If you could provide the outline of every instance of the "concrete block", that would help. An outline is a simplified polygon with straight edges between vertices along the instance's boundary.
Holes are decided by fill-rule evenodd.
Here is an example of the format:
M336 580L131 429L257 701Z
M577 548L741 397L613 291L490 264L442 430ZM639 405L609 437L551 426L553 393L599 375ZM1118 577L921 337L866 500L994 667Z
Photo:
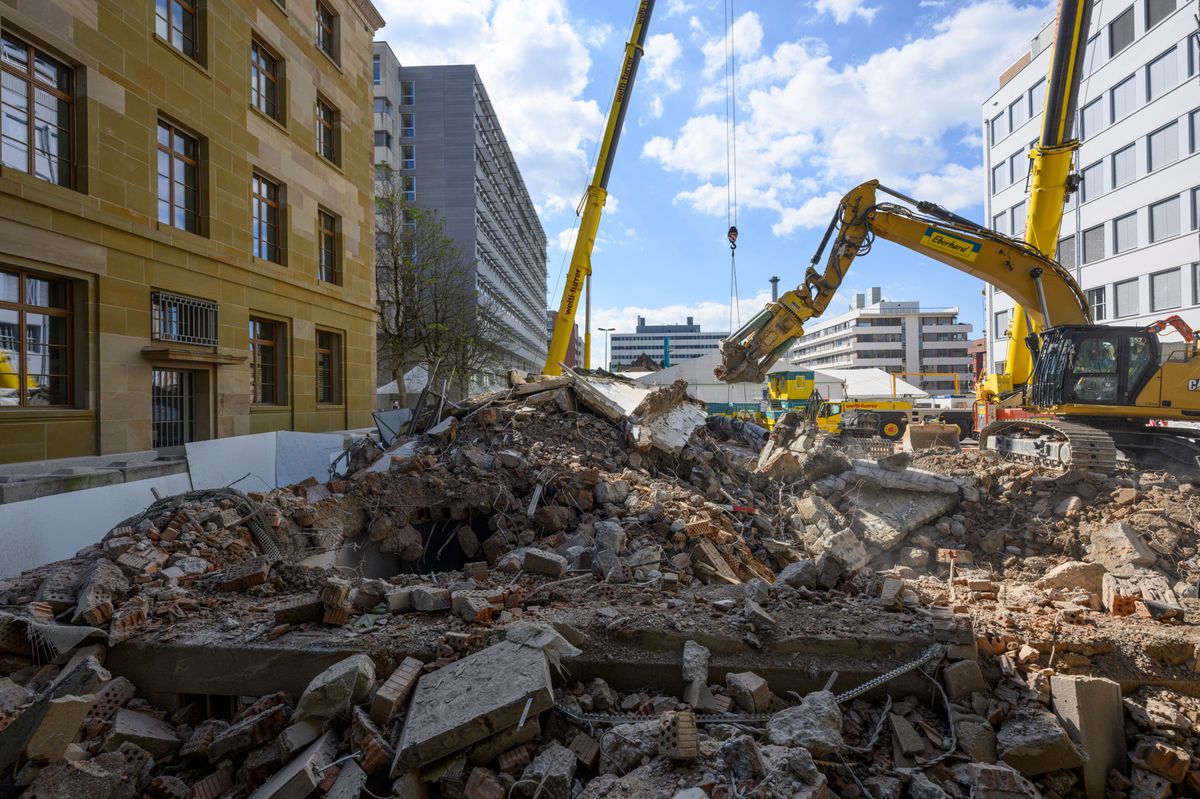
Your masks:
M765 712L770 700L770 690L766 681L758 675L752 672L743 672L739 673L727 673L726 678L726 686L730 696L740 709L748 713L760 713Z
M354 760L346 760L339 765L340 770L332 785L326 793L323 799L357 799L364 795L363 790L368 776Z
M950 698L954 700L969 699L972 693L989 694L989 687L976 660L963 660L946 667L943 672L943 679Z
M309 719L328 719L340 714L352 704L365 698L375 678L374 664L366 654L358 654L340 661L314 677L301 696L293 716L294 721Z
M449 610L451 606L450 590L433 586L417 586L412 589L412 602L414 610L422 612L435 612Z
M694 681L707 681L710 656L710 650L694 641L688 640L684 645L682 656L682 675L685 683L690 683Z
M522 772L521 780L541 787L545 796L566 798L571 796L571 786L577 766L577 758L571 750L556 742L552 742L544 748Z
M1090 553L1093 562L1101 564L1110 571L1126 566L1152 566L1157 560L1157 556L1141 538L1136 529L1127 522L1115 522L1105 527L1093 531L1091 535Z
M769 739L772 744L791 747L802 746L815 756L820 757L828 756L842 746L842 716L834 695L826 691L818 691L807 695L798 706L790 707L776 713L769 719L767 729Z
M465 799L506 799L507 793L496 777L495 773L486 768L475 767L469 775L464 791Z
M131 742L146 750L154 757L160 759L178 752L182 743L171 726L156 718L123 708L116 711L111 731L105 743L105 751L114 751L126 742Z
M1017 769L1023 776L1032 776L1056 770L1076 768L1084 764L1086 756L1078 750L1054 714L1038 705L1028 705L1018 709L1005 720L997 736L998 753L1003 761Z
M1131 754L1131 761L1137 766L1158 775L1175 784L1181 783L1188 775L1192 761L1191 755L1186 751L1164 741L1142 739Z
M889 712L889 721L892 731L894 740L904 754L912 756L923 753L925 748L925 741L912 724L905 717Z
M250 795L250 799L305 799L315 790L321 779L317 769L329 762L336 747L336 737L330 731L314 742L297 757L277 772L255 791Z
M91 694L82 696L63 696L50 701L46 712L26 747L27 758L36 762L55 761L62 757L70 744L74 742L87 715L96 699Z
M1088 762L1083 766L1084 788L1089 799L1104 799L1109 770L1123 771L1126 749L1124 734L1124 714L1119 683L1099 677L1056 675L1050 679L1050 688L1054 711L1069 735L1087 754Z
M392 771L393 777L464 749L516 724L524 716L527 721L553 706L553 695L548 664L543 651L505 641L473 654L449 666L422 676L417 684L401 734Z
M413 609L413 590L410 588L395 588L388 591L385 596L385 600L391 613L400 613L407 612Z
M1078 561L1067 561L1051 569L1035 583L1036 587L1045 590L1071 590L1075 589L1084 590L1094 594L1101 593L1102 579L1107 570L1102 563L1086 563Z
M531 548L524 551L523 567L527 572L547 575L557 579L564 577L567 571L568 565L566 559L559 555L543 550Z

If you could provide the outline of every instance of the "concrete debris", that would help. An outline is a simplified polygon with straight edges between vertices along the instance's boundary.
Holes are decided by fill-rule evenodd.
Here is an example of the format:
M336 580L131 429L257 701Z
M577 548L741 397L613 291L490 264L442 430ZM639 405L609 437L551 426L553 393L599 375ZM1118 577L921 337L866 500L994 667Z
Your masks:
M1200 794L1200 701L1191 697L1199 671L1200 492L1189 476L1164 472L1070 473L998 458L967 446L853 459L792 413L767 433L746 422L706 414L681 383L654 391L616 376L580 372L549 379L526 375L506 389L433 408L379 461L346 477L248 494L226 489L166 497L71 558L0 582L0 794L111 799L392 795L400 797L614 796L963 797L1170 797ZM934 644L939 658L841 704L834 695L914 660Z

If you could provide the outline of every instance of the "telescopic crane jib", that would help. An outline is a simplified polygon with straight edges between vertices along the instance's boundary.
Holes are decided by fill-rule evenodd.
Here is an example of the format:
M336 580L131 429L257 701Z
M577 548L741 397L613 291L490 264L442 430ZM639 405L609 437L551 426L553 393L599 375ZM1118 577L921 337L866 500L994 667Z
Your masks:
M579 227L546 361L543 372L548 375L559 375L573 334L574 322L581 293L587 294L588 309L585 313L584 364L590 367L590 291L591 257L607 193L607 188L615 154L643 50L655 0L640 0L630 37L626 45L624 58L597 159L594 175L583 200Z

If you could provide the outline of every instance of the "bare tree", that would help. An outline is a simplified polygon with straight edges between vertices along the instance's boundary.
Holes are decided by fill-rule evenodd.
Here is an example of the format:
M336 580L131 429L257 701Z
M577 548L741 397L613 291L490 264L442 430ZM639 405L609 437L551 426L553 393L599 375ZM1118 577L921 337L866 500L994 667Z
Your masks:
M402 386L404 374L421 363L437 369L440 378L449 379L460 396L483 382L482 377L499 371L508 329L494 300L479 294L474 281L474 264L466 258L446 232L438 213L418 208L409 202L405 177L383 165L378 172L376 204L376 274L380 322L378 340L379 357Z

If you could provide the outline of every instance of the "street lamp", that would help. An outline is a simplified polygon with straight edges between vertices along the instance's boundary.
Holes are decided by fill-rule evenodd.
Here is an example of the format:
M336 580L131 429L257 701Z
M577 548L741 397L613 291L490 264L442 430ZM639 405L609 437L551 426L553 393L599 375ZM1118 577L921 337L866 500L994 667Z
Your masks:
M598 327L599 331L605 332L605 370L611 370L611 364L609 358L609 350L610 334L616 327Z

